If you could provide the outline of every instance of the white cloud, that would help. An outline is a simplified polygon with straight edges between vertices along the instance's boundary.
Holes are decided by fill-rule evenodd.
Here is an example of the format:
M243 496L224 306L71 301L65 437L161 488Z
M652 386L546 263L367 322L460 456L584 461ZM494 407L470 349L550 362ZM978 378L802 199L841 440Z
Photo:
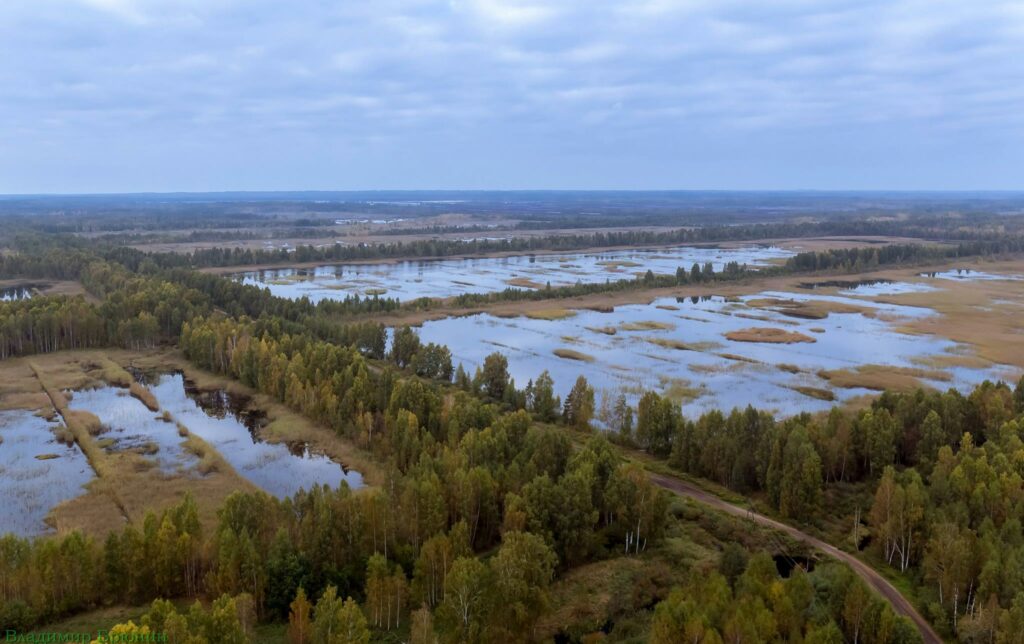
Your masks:
M893 139L912 131L922 138L993 138L1024 143L1019 105L1024 103L1024 11L1009 0L788 0L768 3L750 0L381 0L370 3L325 3L315 0L11 0L0 4L0 34L6 53L0 60L1 120L17 140L4 145L30 149L33 137L81 142L99 156L109 147L101 136L122 135L124 149L169 137L200 149L208 139L244 145L282 127L336 147L402 144L425 155L438 153L438 139L538 145L538 154L557 154L562 146L603 154L603 141L631 141L639 154L658 154L663 141L713 135L738 146L754 133L767 137L784 131L791 140L815 140L822 130L860 142L889 127Z

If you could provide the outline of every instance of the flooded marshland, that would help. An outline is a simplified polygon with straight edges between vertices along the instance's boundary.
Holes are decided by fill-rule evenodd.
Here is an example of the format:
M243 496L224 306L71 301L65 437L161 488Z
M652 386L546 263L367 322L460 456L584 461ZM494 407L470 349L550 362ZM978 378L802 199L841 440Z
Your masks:
M222 390L199 390L179 374L163 374L152 379L151 389L161 405L176 420L216 449L235 469L239 474L266 491L281 498L292 495L300 489L309 489L317 483L337 487L343 480L352 488L363 487L362 477L359 472L347 470L326 456L312 453L305 444L273 444L261 440L259 431L264 421L262 413L250 407L247 399Z
M273 295L295 299L306 297L315 302L325 299L340 299L352 294L385 296L408 300L424 297L445 297L468 293L499 291L509 287L530 289L568 285L609 280L631 279L650 270L656 274L674 274L680 265L689 270L695 262L702 266L710 261L717 272L730 262L756 267L789 257L794 253L775 247L752 246L731 249L684 247L657 249L637 249L591 253L575 253L435 260L416 260L393 263L324 265L313 268L288 268L243 272L232 276L244 283L269 288Z
M107 385L102 387L68 392L70 409L89 412L98 418L103 428L95 437L99 445L109 452L133 452L143 457L147 463L159 467L164 474L180 474L192 469L198 464L197 456L184 448L183 439L174 422L149 409L140 400L130 395L128 388Z
M953 354L962 349L957 343L935 336L900 333L899 323L937 314L929 308L905 306L845 296L782 292L767 292L730 299L721 297L661 298L649 304L619 306L610 312L581 310L561 319L502 318L484 314L426 322L419 331L423 342L444 343L471 374L495 350L508 356L510 373L520 388L547 369L555 380L556 392L564 397L580 373L598 390L612 394L625 393L633 402L643 390L654 389L683 402L683 411L690 417L707 410L752 405L784 415L823 410L838 401L873 392L867 383L858 387L858 369L881 366L938 388L968 388L984 379L998 376L993 370L952 367L941 371L919 368L922 361L932 356Z
M73 444L62 443L55 432L63 427L59 423L51 422L28 410L9 410L0 412L0 527L0 533L11 532L20 536L31 536L46 533L50 529L44 520L50 509L62 502L84 493L83 486L95 476L83 453Z
M1020 281L1024 280L1024 275L1014 274L1004 274L992 273L963 268L957 268L944 271L923 273L919 276L942 280L965 281Z

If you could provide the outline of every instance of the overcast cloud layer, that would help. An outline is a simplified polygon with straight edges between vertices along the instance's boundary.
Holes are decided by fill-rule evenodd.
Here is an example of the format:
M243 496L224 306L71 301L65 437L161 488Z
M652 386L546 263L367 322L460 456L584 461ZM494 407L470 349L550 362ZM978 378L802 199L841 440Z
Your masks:
M265 189L482 188L799 188L1024 189L1024 2L991 0L287 0L3 0L0 4L0 193Z

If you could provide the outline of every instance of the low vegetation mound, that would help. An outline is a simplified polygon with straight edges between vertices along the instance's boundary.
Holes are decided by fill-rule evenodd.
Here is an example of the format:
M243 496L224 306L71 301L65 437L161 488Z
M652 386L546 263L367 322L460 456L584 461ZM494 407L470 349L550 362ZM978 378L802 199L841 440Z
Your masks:
M901 391L912 391L924 386L921 380L932 380L946 382L952 380L950 375L942 370L871 364L851 369L821 371L818 375L828 380L833 387L850 388L863 388L878 391L888 390Z
M781 344L806 343L816 342L815 338L798 332L770 327L757 327L728 332L724 334L726 338L733 341Z
M525 312L526 316L531 319L546 320L552 321L570 318L577 314L574 310L562 308L550 308L548 309L538 309Z
M592 362L596 359L592 356L572 349L564 348L558 348L552 352L557 356L562 358L588 362Z
M639 321L637 322L633 322L625 323L620 326L621 330L628 331L668 330L673 330L676 326L670 323L654 321Z
M873 308L826 300L800 300L773 298L754 298L745 302L749 307L772 310L790 317L815 320L824 319L833 313L838 314L846 314L859 313L868 317L874 317L874 312Z

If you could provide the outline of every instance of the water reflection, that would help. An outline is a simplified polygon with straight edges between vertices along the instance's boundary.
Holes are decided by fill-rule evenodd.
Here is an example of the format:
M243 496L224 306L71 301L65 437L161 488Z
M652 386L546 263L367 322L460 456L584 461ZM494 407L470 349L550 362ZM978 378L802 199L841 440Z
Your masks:
M1019 281L1024 280L1024 275L1010 275L990 273L963 268L958 268L945 271L921 273L920 276L938 279L961 281Z
M61 425L46 420L26 410L0 411L0 534L11 532L20 536L32 536L42 534L50 530L44 520L49 511L59 503L85 493L82 487L93 478L94 473L85 457L76 445L60 443L53 431Z
M363 487L362 475L357 471L348 470L324 455L312 453L304 443L273 444L262 441L259 431L266 421L264 412L252 408L247 397L220 390L200 390L180 373L162 375L149 379L153 384L151 388L163 408L170 412L175 419L212 446L244 477L268 492L280 498L293 495L300 489L309 489L316 483L337 487L343 480L352 488Z
M341 299L350 294L371 295L377 294L407 300L423 297L445 297L466 293L497 291L510 287L532 289L608 280L631 279L650 270L657 274L674 274L680 266L689 270L692 265L710 263L719 272L729 261L756 267L792 256L792 252L773 247L746 247L733 249L677 247L661 249L637 249L591 253L576 253L434 260L416 260L385 264L350 264L324 265L313 268L291 268L244 272L231 276L246 283L269 288L274 295L296 299L306 296L314 302L324 299Z
M936 314L930 309L842 297L780 292L767 292L739 298L712 296L657 300L649 304L617 306L613 312L582 310L560 321L494 317L484 314L424 322L419 332L424 342L444 343L471 374L491 352L499 351L508 357L510 373L520 388L546 368L555 380L557 394L564 396L580 373L597 389L614 393L623 392L634 402L643 390L655 389L686 401L682 409L690 417L714 408L725 409L750 404L785 415L828 409L834 403L799 392L798 387L831 391L838 402L870 391L861 388L835 389L818 373L823 370L851 369L866 363L915 368L915 359L957 351L961 347L952 341L932 336L903 334L895 330L902 320ZM752 328L776 328L810 338L790 344L734 341L725 334ZM964 391L987 377L999 377L991 370L948 368L952 381L931 384L943 388L954 386ZM843 312L793 311L793 305L806 302Z
M0 288L0 301L11 301L27 299L31 298L35 291L41 286L34 284L28 284L24 285L20 285Z
M128 451L138 453L166 474L180 473L191 468L198 463L196 456L182 447L183 440L174 422L162 418L159 414L149 410L144 404L129 394L127 389L111 386L69 392L71 409L87 411L95 415L105 428L96 438L100 445L112 452L123 452Z

